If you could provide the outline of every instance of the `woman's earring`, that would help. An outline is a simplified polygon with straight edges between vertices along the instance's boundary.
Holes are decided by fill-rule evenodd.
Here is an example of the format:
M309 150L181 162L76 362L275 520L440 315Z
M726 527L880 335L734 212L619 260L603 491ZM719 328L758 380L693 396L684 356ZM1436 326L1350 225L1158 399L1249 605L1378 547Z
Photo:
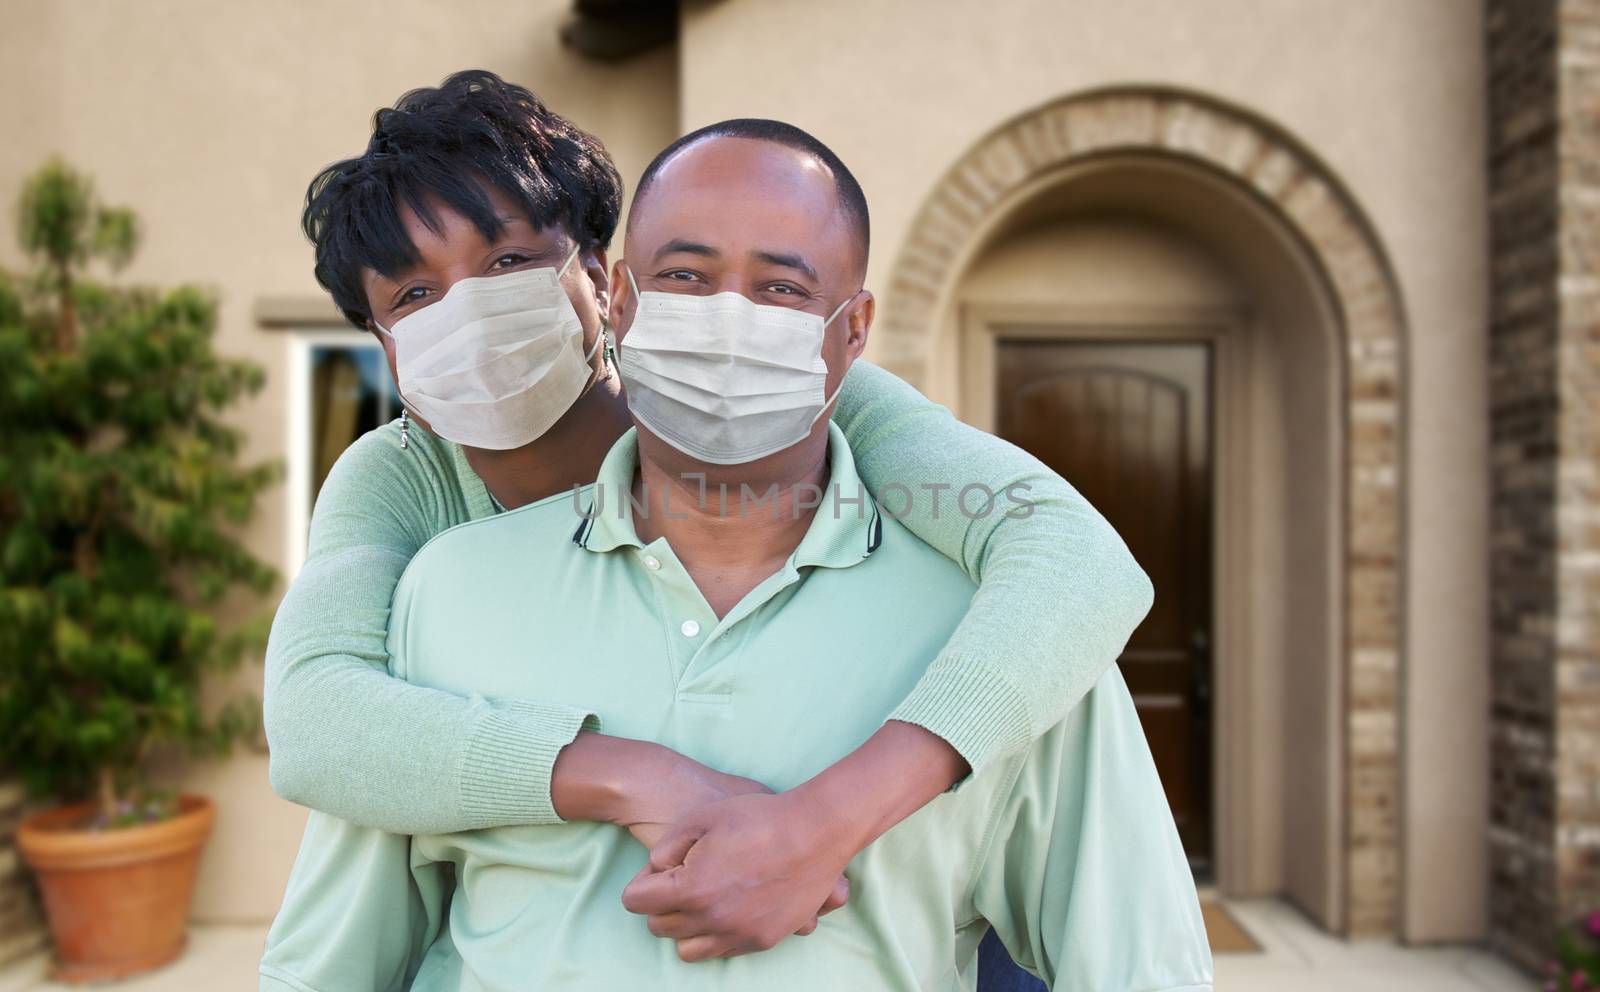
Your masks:
M402 450L408 449L409 435L409 423L407 411L403 408L400 417L400 446Z

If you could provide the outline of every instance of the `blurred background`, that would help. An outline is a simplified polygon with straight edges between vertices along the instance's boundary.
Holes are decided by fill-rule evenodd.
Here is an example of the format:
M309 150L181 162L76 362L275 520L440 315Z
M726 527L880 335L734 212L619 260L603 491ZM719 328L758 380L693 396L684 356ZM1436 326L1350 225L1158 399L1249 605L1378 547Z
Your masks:
M298 568L317 486L344 446L398 411L376 341L344 324L315 282L298 220L307 182L324 165L364 149L373 110L463 67L484 67L522 84L606 143L629 185L653 154L683 131L727 117L776 117L813 131L851 166L868 194L875 232L868 284L881 303L868 354L968 420L1032 450L1077 485L1116 525L1157 585L1157 606L1122 658L1198 879L1238 923L1247 960L1219 957L1219 976L1345 988L1360 976L1405 976L1410 987L1517 987L1600 902L1600 408L1600 242L1600 0L682 0L536 0L470 5L431 0L295 0L266 4L187 0L4 0L0 45L0 209L10 232L15 191L52 155L93 177L99 194L140 214L143 244L121 282L205 286L218 300L216 348L264 368L266 386L230 415L247 436L243 457L284 466L241 536L287 582ZM219 807L192 907L198 956L235 954L203 987L244 987L296 850L305 811L273 796L260 743L224 760L180 763L163 774ZM0 862L0 953L17 976L43 943L27 877L9 851ZM26 272L33 263L5 236L0 268ZM24 807L16 785L0 787L8 831ZM238 672L237 686L259 687L259 666Z

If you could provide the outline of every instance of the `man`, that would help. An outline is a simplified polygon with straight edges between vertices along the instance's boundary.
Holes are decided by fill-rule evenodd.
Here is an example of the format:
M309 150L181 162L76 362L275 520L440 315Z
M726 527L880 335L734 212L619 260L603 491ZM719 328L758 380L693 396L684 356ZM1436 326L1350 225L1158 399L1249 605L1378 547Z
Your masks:
M557 988L944 989L971 987L978 940L992 925L1018 960L1058 988L1153 990L1210 988L1210 962L1192 883L1127 691L1114 669L1069 717L1023 753L988 765L890 830L856 815L856 798L819 787L816 774L874 733L966 610L973 587L952 564L913 539L864 492L844 437L825 416L837 388L868 339L874 301L864 290L866 206L841 195L843 165L805 133L773 122L726 122L683 139L651 165L636 197L611 306L630 409L638 426L611 449L593 485L445 532L417 554L396 595L388 648L395 675L449 693L605 700L608 732L662 743L709 765L780 790L725 798L645 851L612 823L509 827L411 838L410 873L379 857L341 891L318 892L352 928L381 928L386 936L370 985L424 990ZM720 929L699 896L697 865L761 843L741 826L741 809L800 803L827 815L862 853L849 864L850 899L803 940L778 943L787 926L775 923L759 955L706 936ZM275 966L320 990L321 967L339 969L337 937ZM834 878L773 880L826 894Z

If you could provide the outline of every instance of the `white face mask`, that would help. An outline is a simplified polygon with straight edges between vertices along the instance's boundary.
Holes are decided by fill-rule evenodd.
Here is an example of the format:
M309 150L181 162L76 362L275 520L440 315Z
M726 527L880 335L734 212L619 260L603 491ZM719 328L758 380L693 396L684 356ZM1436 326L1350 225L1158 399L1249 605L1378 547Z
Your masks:
M640 292L629 269L636 307L633 323L619 349L619 368L630 409L637 420L654 434L691 458L713 464L743 464L784 449L802 441L838 394L826 395L827 367L821 355L826 328L854 297L846 300L827 318L789 308L757 304L738 293L726 292L707 297L658 292Z
M438 301L381 330L393 343L399 390L405 403L442 438L467 446L498 451L520 447L542 436L580 397L593 375L590 363L604 336L585 354L581 322L559 281L577 253L576 247L561 268L543 267L457 281Z

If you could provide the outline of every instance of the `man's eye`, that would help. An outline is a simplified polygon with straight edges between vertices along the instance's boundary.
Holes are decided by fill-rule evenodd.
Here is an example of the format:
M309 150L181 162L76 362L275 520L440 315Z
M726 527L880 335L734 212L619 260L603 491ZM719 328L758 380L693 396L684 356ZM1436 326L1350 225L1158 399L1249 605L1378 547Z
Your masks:
M691 282L696 280L699 277L694 273L687 270L671 270L661 274L660 278L671 281Z
M785 306L799 306L811 299L812 294L802 287L787 283L776 283L762 286L762 292Z
M428 288L419 286L409 289L402 293L397 302L400 305L405 305L416 302L424 298L428 292Z
M491 268L510 268L524 263L529 260L527 256L515 253L508 253L497 258L492 264Z

